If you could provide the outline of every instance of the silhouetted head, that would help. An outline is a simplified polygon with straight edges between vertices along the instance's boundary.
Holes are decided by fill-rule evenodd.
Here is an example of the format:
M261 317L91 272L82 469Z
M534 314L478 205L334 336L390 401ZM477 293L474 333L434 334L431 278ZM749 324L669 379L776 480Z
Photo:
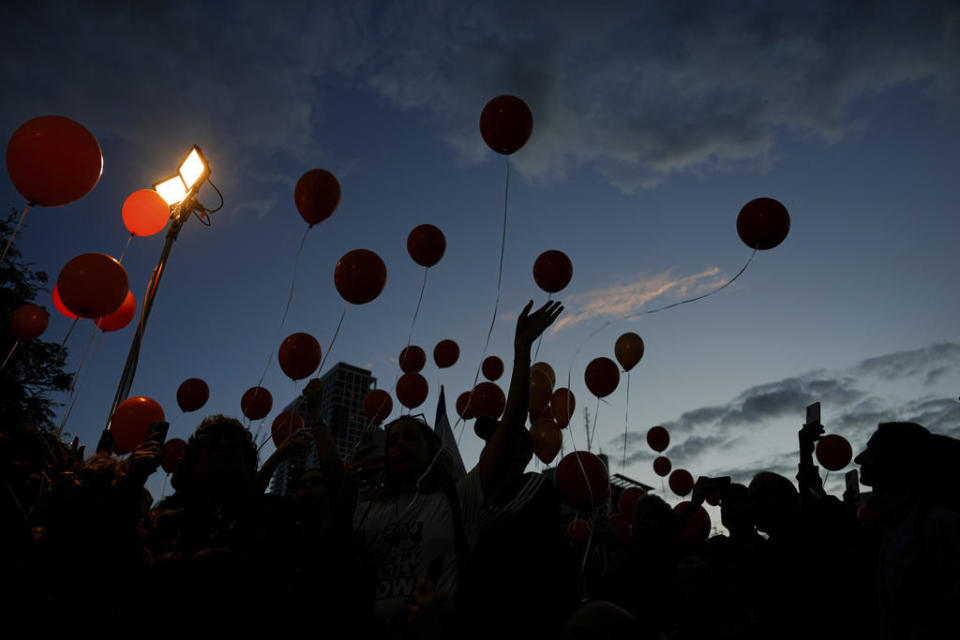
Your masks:
M853 460L860 466L860 482L879 491L895 488L919 488L931 463L930 446L932 442L930 431L918 424L909 422L890 422L880 424L867 443L867 448Z
M757 529L773 536L787 532L794 526L799 514L799 493L791 481L782 475L764 471L755 475L749 486L749 496L756 522Z
M258 455L251 433L238 420L218 414L205 418L189 439L184 453L170 482L176 490L209 489L247 490L255 477L257 471Z
M721 504L721 519L722 523L732 535L752 532L756 523L748 488L744 485L735 483L731 485L724 491Z
M573 613L566 625L566 633L565 638L569 640L619 640L625 638L643 638L648 636L641 634L642 628L636 618L627 610L613 603L605 601L593 601L582 605Z
M401 416L385 426L386 438L386 485L396 487L420 479L420 490L432 490L445 480L450 478L452 465L449 456L443 454L440 438L423 420L413 416ZM429 467L429 476L423 477Z
M483 440L488 441L493 436L498 424L497 420L488 416L479 416L475 420L474 427L475 434Z

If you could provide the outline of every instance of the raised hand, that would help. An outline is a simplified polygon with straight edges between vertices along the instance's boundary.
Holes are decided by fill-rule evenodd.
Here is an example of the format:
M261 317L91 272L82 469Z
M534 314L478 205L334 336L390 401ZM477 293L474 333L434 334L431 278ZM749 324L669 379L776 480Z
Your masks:
M559 301L549 301L533 313L529 313L534 303L531 299L521 312L518 318L515 339L515 348L529 350L530 347L551 324L557 319L564 308Z

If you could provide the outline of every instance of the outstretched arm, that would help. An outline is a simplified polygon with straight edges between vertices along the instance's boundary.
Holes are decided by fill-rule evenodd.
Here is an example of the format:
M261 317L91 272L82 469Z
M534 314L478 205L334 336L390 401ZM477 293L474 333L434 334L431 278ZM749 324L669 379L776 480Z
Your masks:
M530 371L530 353L532 345L563 311L560 301L549 301L536 311L530 313L534 301L530 301L518 316L515 338L515 351L512 375L503 416L484 450L479 463L480 480L485 496L492 496L502 487L512 484L522 472L525 465L512 464L519 452L517 447L524 447L523 455L528 461L531 452L524 423L526 418L529 401Z

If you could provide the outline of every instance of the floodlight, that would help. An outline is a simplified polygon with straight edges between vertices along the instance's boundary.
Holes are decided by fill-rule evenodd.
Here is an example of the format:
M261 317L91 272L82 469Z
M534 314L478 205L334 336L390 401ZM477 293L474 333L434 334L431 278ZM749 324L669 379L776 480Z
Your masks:
M154 190L164 199L167 204L171 206L180 203L186 195L188 190L183 179L177 174L153 185Z
M198 185L209 173L209 168L199 147L194 145L185 160L179 167L178 172L188 190Z

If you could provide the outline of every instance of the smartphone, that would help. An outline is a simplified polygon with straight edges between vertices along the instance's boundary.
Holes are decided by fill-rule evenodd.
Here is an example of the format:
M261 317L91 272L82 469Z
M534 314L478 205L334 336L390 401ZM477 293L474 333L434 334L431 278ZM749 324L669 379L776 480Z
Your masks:
M165 443L170 424L166 422L158 422L156 423L152 423L148 426L145 440L151 440L162 446Z
M816 402L806 407L806 424L820 424L821 417L820 408L820 402Z

